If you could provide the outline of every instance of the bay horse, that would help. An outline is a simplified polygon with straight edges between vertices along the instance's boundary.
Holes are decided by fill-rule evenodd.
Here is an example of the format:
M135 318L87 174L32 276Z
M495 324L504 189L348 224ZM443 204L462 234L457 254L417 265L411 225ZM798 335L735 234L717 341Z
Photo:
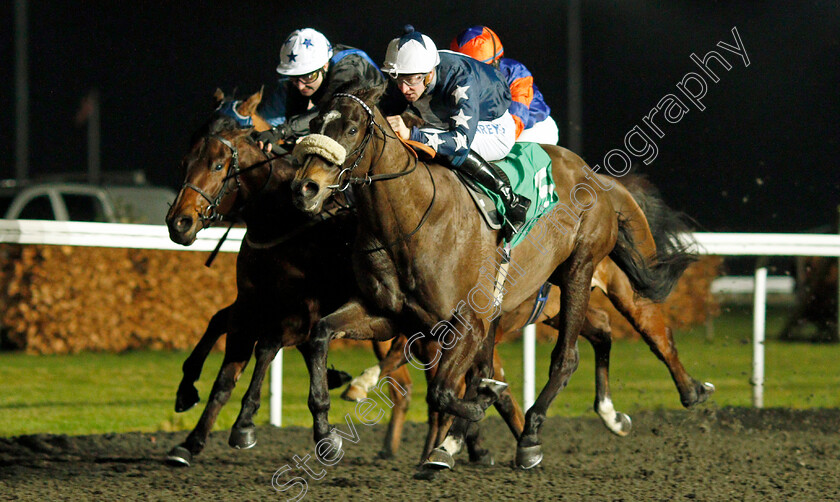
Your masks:
M608 257L597 266L593 275L592 287L601 289L648 344L654 354L666 365L678 390L681 404L687 408L706 400L715 387L706 381L703 385L709 393L697 393L695 381L687 372L678 357L671 329L666 326L659 306L655 303L641 299L636 295L622 271ZM614 409L609 384L609 370L611 343L611 330L608 312L590 305L580 335L593 346L595 359L595 398L593 408L609 431L621 437L627 436L632 428L632 421L628 415ZM670 209L662 202L655 187L640 175L626 175L621 181L647 216L654 241L659 249L673 245L673 236L691 231L680 214ZM523 328L526 323L543 323L556 327L560 304L560 292L558 287L552 285L545 296L545 303L538 316L531 316L537 312L527 308L536 298L529 299L517 311L505 314L501 319L496 335L496 343L500 342L506 333ZM404 350L405 338L401 337L399 341L393 344L385 357L380 359L378 365L367 369L349 383L341 397L346 400L357 401L365 398L379 374L383 374L408 362ZM494 353L494 367L497 373L503 364ZM514 431L515 438L519 436L520 431ZM517 407L516 413L522 413Z
M176 411L185 411L200 401L194 383L199 377L206 357L221 335L227 333L226 354L206 408L195 428L185 441L170 450L166 460L177 465L188 465L202 449L219 411L223 407L253 351L257 357L257 364L228 443L237 448L251 448L256 442L253 416L259 407L261 386L269 364L281 347L297 346L309 364L308 332L321 313L344 303L357 289L351 266L349 245L355 232L355 215L348 211L337 212L330 220L310 219L293 208L289 184L296 168L285 158L267 156L250 137L251 129L239 129L231 119L215 115L194 135L190 150L182 162L186 172L185 181L166 218L172 240L183 245L192 245L198 232L223 216L240 215L248 229L237 259L237 300L215 314L197 345L183 365L183 377L176 396ZM402 367L382 371L398 383L404 394L388 386L393 412L380 456L392 457L399 446L412 384L407 368ZM268 127L255 110L261 99L261 92L253 95L240 106L238 113L253 118L257 131ZM522 413L520 409L498 404L500 414L521 431ZM476 447L478 436L475 432L467 441L473 461L482 462L489 453ZM384 357L390 342L373 344L377 357ZM387 322L376 325L374 329L389 332L394 328ZM224 99L222 92L217 90L216 100ZM503 402L513 403L509 393Z
M552 159L552 173L558 195L573 198L571 206L562 203L536 223L529 236L530 245L522 244L514 248L510 264L517 263L515 278L510 276L501 308L495 304L493 289L481 299L475 291L487 270L485 258L497 268L501 260L499 233L486 227L451 169L434 162L419 162L392 131L376 105L383 87L333 95L310 126L313 133L295 148L306 159L291 185L298 208L316 215L335 191L354 184L359 218L352 262L365 300L354 300L320 320L309 339L318 355L318 364L310 378L310 408L314 416L315 440L329 440L340 446L340 439L329 429L325 365L328 342L334 337L376 337L363 326L372 315L392 318L402 333L415 333L422 345L445 345L446 350L433 351L438 366L428 389L427 404L441 417L437 445L444 454L457 449L446 435L455 416L468 421L479 421L495 396L479 388L480 378L472 377L463 393L459 385L473 366L478 377L491 378L493 338L487 335L492 315L516 309L546 281L561 287L561 303L558 315L559 336L551 358L549 380L526 415L523 431L518 439L516 465L531 469L542 460L540 431L548 406L568 381L578 362L576 340L584 321L594 270L608 255L640 296L657 301L665 298L691 259L686 252L675 248L657 251L644 214L625 188L591 171L581 158L562 147L542 146ZM691 393L704 394L710 391L696 381ZM582 189L587 195L578 200Z
M193 383L199 378L205 359L220 336L227 333L224 359L204 411L195 427L184 442L171 449L167 456L168 463L189 466L194 456L202 451L210 430L252 354L256 354L256 365L239 414L231 431L229 442L235 448L251 448L256 442L253 417L260 405L260 392L267 369L280 348L296 346L305 354L309 331L323 312L330 312L344 303L355 288L355 281L350 268L349 247L355 231L348 212L338 210L332 218L313 220L292 207L289 185L295 170L287 158L266 155L249 136L251 130L240 129L232 119L214 115L193 137L190 149L181 162L186 172L184 183L166 217L171 240L182 245L192 245L198 232L224 216L240 215L248 228L237 258L236 274L237 298L233 304L222 309L213 316L203 336L183 365L183 377L176 396L176 411L186 411L200 400ZM394 406L383 452L392 454L399 443L411 389L411 381L406 368L399 368L389 375L404 389L405 395L388 387ZM241 105L240 112L248 115L261 100L261 92L252 96ZM216 100L224 99L222 92L217 90Z

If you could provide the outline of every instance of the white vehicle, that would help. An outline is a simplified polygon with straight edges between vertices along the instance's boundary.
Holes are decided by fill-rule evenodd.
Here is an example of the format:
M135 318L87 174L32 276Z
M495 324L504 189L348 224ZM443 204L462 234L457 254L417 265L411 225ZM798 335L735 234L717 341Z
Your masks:
M24 187L13 186L0 187L0 213L6 219L27 219L69 221L132 223L144 224L163 224L169 207L177 195L174 190L168 188L143 185L133 186L102 186L90 184L76 183L49 182L32 184Z

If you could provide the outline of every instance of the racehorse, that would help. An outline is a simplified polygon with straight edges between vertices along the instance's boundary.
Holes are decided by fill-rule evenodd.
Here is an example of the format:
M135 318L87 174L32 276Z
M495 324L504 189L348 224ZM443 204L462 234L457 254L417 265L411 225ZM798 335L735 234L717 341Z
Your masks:
M681 403L688 408L708 398L708 393L696 394L694 380L686 371L678 357L671 329L666 326L658 305L641 299L635 294L625 275L608 257L595 270L592 286L602 290L649 345L651 349L666 365L677 387ZM609 431L619 436L626 436L633 427L629 416L614 409L609 386L609 369L611 342L611 330L607 311L590 306L580 335L593 345L595 360L595 399L593 408ZM643 176L627 175L620 182L628 189L647 217L654 240L658 247L666 247L672 244L671 237L690 230L679 214L664 205L655 188ZM520 329L527 323L544 323L555 327L560 306L560 290L552 285L546 294L544 306L537 317L530 315L532 311L526 308L531 302L527 302L515 312L504 314L495 337L497 344L503 337L504 333ZM379 362L377 366L366 369L360 376L353 379L342 394L342 398L352 401L364 399L378 376L408 362L403 349L406 340L403 336ZM711 393L715 388L710 383L703 383ZM500 368L502 363L494 358L494 368ZM522 431L514 431L515 437Z
M403 333L416 333L421 344L430 346L443 340L446 350L428 351L437 360L437 369L428 390L427 401L431 409L441 414L437 444L444 454L456 450L446 436L454 416L471 421L480 420L495 396L479 386L493 375L491 362L493 338L487 335L493 313L512 311L547 281L560 287L561 303L558 315L559 336L551 358L549 380L525 418L524 430L518 439L516 464L529 469L542 460L539 432L549 405L577 367L577 337L583 324L594 270L608 255L641 297L662 301L692 258L676 246L657 253L645 216L626 188L590 170L578 156L560 147L542 146L552 159L552 173L558 195L573 198L572 206L561 204L531 230L534 242L515 247L511 259L517 266L515 282L511 276L500 310L492 291L481 304L476 293L488 256L497 267L501 260L499 233L485 227L452 170L435 162L419 162L411 150L399 141L376 106L382 88L334 94L311 125L312 133L295 148L306 159L291 185L298 208L317 215L333 193L354 183L359 220L353 258L357 278L365 299L350 302L317 323L309 341L318 355L318 365L310 379L310 408L314 416L315 440L329 440L340 447L340 438L330 431L327 414L329 403L325 369L327 346L332 337L376 337L363 328L372 315L392 318ZM696 381L686 394L706 395L710 390ZM474 366L475 370L464 393L458 385Z
M239 129L231 118L214 116L195 134L189 151L182 161L186 179L166 218L172 241L190 246L198 232L224 216L240 215L248 228L237 258L237 297L234 303L215 314L198 344L183 365L183 376L176 398L176 411L185 411L200 401L194 385L210 350L221 335L227 333L224 360L201 418L186 440L167 453L169 463L188 465L203 448L211 428L253 352L256 356L256 365L238 417L232 428L229 443L235 448L251 448L256 442L253 417L260 405L260 390L270 363L281 347L297 346L305 355L309 330L323 312L330 312L345 302L355 283L350 268L349 247L354 231L348 211L337 211L332 218L312 220L293 208L288 186L295 170L286 158L265 155L248 136L248 131ZM400 368L389 375L406 391L404 395L389 387L394 408L383 452L392 453L398 445L410 396L411 382L406 368ZM243 102L240 112L249 113L260 102L261 92ZM217 90L216 100L225 97Z
M171 240L186 245L191 244L199 231L225 215L240 214L248 229L237 260L237 298L235 303L217 312L211 320L205 333L183 366L184 373L176 398L176 411L186 411L200 400L194 385L211 348L222 334L228 333L225 359L204 413L187 440L171 450L166 458L173 464L188 465L201 450L219 411L229 398L230 393L256 344L257 366L230 437L231 447L248 448L255 444L255 432L252 418L259 406L260 388L270 362L282 346L298 346L308 362L307 340L309 329L321 313L344 302L357 289L349 259L349 245L355 232L354 215L347 211L339 211L329 220L310 220L292 207L289 184L295 168L284 158L269 158L250 138L250 129L239 129L231 119L215 116L194 136L191 149L184 159L186 179L167 217ZM406 367L382 371L395 380L405 394L388 385L390 397L395 404L381 456L392 457L399 446L411 389L411 381ZM522 413L508 393L499 405L500 414L521 431ZM257 129L268 127L255 111L262 94L257 92L241 105L237 112L253 118ZM467 437L473 461L482 461L489 453L476 447L478 435ZM376 343L373 349L380 359L386 353L389 343ZM380 324L376 329L390 331L390 324ZM221 101L225 97L217 91L216 99Z

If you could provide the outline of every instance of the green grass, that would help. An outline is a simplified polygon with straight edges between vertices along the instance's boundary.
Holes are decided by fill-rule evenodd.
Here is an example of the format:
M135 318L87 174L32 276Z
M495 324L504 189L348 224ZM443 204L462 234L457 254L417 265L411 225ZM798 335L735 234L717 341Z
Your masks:
M221 361L221 354L211 354L198 387L203 402L185 414L174 413L174 397L186 352L161 352L141 351L122 354L89 353L69 356L30 356L18 353L0 353L0 436L40 433L71 434L189 429L197 422ZM718 389L711 401L718 406L751 406L751 320L748 309L731 310L715 321L715 339L708 341L703 327L676 333L680 357L689 372L698 379L714 383ZM770 339L766 347L764 407L819 408L840 406L839 345L781 344ZM679 397L666 369L642 342L616 341L613 345L611 371L612 396L617 409L631 414L639 410L680 409ZM568 387L562 391L550 409L550 415L575 416L590 414L594 395L594 369L592 349L583 339L580 344L580 364ZM292 348L284 353L283 425L312 425L307 406L308 376L299 353ZM331 351L329 363L354 375L375 362L372 352L362 348ZM522 392L522 348L519 342L499 346L507 375L518 398ZM217 422L217 430L231 427L251 373L251 363ZM414 388L409 420L426 421L425 381L421 372L413 369ZM551 344L537 344L537 391L546 382ZM335 422L354 409L352 404L340 400L337 391L333 392L331 419ZM257 423L268 422L268 386L266 382ZM775 333L782 319L779 312L770 311L768 333Z

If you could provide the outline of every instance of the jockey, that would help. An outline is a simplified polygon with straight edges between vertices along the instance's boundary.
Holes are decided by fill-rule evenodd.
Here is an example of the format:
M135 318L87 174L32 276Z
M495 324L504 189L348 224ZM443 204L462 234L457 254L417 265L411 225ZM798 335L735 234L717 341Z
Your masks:
M430 146L442 160L500 196L504 204L508 236L518 231L524 223L530 201L513 193L507 176L501 169L487 161L504 159L515 143L515 123L508 109L510 105L510 90L497 70L464 55L448 51L438 51L433 41L408 25L404 35L391 41L388 46L382 71L391 77L391 82L380 103L380 107L394 131L404 139L410 139ZM423 119L426 125L409 129L399 115L408 109Z
M383 85L385 79L372 59L364 51L343 45L332 46L323 34L311 28L292 31L280 48L280 60L276 70L282 77L273 93L263 100L258 109L259 114L274 128L258 134L257 139L269 143L280 141L291 142L309 133L309 121L318 114L317 106L320 101L332 95L336 89L349 82L357 82L365 86ZM234 118L243 127L253 126L251 118L239 115L236 110L240 101L234 101L223 104L219 111Z
M511 90L512 102L509 110L516 123L516 142L532 142L557 145L559 139L559 132L557 124L550 116L550 109L545 102L541 93L533 82L533 77L529 70L521 63L512 59L502 57L505 52L500 39L490 28L478 25L469 27L452 40L450 49L470 56L479 61L493 65L502 73Z

